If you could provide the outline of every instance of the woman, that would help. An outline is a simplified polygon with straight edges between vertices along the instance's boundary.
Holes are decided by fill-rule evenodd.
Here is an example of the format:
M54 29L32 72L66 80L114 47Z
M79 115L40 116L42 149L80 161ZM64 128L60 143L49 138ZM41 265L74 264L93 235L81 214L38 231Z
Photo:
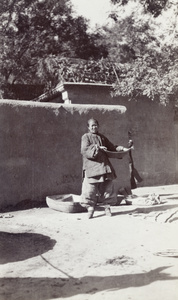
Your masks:
M121 146L115 146L103 135L98 132L99 128L99 122L95 119L91 118L88 122L88 132L82 136L81 147L81 152L83 156L83 181L82 190L81 205L87 208L88 212L88 219L92 218L94 213L95 207L99 197L105 208L105 213L107 216L111 216L110 204L115 204L117 200L115 191L113 181L116 177L115 171L106 154L105 150L114 151L118 151L124 148Z

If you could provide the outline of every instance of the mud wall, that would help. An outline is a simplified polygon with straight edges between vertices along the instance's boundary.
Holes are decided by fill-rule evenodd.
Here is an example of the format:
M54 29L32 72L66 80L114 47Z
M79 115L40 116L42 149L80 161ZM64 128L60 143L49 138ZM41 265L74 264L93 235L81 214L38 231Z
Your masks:
M144 98L134 101L124 98L112 98L110 94L112 88L108 86L81 86L73 85L65 87L73 104L68 106L54 103L38 103L34 102L1 100L0 105L0 141L1 145L0 158L0 208L15 204L23 200L43 200L48 195L67 193L73 193L80 194L82 179L82 158L80 152L80 144L81 136L87 131L86 122L92 116L97 118L100 124L100 132L106 135L114 144L127 145L128 139L128 131L131 131L134 142L135 148L132 152L135 167L144 181L137 186L147 186L176 184L178 179L178 119L175 114L175 109L172 103L166 106L161 105ZM112 160L117 176L115 183L116 189L123 187L130 187L128 163L130 157L126 156L123 160ZM85 104L74 104L78 102ZM95 105L97 102L101 106Z
M32 200L39 201L44 200L47 195L52 195L70 193L80 194L82 181L82 158L80 152L80 145L81 137L87 130L86 124L89 117L96 117L101 125L101 130L114 144L119 140L123 140L123 134L126 129L125 114L126 108L122 106L69 105L64 105L51 103L46 104L23 101L16 101L0 100L0 142L1 146L0 157L0 209L11 205L13 206L24 200ZM118 177L115 183L117 188L124 185L129 184L128 157L123 160L114 160L113 164L116 170Z

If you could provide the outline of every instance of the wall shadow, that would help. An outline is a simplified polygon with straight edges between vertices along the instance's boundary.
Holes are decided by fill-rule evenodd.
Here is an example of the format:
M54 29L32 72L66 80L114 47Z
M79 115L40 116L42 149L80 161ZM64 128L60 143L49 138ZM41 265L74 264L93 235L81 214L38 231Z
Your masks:
M50 278L46 277L36 278L1 278L0 281L1 290L0 295L0 299L3 300L7 299L10 300L20 299L27 300L45 300L57 298L62 298L62 299L76 295L83 294L95 294L102 291L115 291L125 289L131 287L140 287L148 285L155 281L174 280L178 280L178 277L172 277L168 274L163 272L168 267L164 266L164 267L157 268L149 272L145 273L134 274L130 274L115 276L88 276L80 278L74 278L70 277L65 279L63 278Z
M0 232L0 264L5 264L11 262L21 261L35 256L40 255L52 249L53 249L54 245L55 245L56 241L47 236L41 234L33 233L18 233Z
M9 205L5 207L2 209L0 209L0 212L4 213L7 212L11 212L18 211L27 210L35 208L40 208L47 207L46 201L45 198L40 201L38 201L34 200L34 201L30 199L26 199L19 202L15 205Z

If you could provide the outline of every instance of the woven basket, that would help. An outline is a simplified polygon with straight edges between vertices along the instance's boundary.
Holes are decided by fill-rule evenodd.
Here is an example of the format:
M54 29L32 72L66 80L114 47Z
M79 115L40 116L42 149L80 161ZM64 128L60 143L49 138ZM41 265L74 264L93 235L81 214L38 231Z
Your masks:
M80 196L71 194L63 195L47 196L46 198L46 202L49 208L51 208L51 209L66 213L76 213L85 212L86 210L86 208L82 207L79 202L80 198Z
M114 158L121 159L127 154L129 154L127 153L131 150L129 148L128 150L118 151L111 151L105 150L106 155L110 158Z

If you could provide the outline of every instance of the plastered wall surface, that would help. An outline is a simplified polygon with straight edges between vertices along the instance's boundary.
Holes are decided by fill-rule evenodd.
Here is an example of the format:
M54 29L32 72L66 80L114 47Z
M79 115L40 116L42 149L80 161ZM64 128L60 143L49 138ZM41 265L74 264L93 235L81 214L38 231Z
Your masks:
M126 108L122 106L73 105L37 103L24 101L18 101L0 100L0 142L1 146L0 157L0 209L28 199L38 201L44 200L46 196L69 193L80 194L82 181L82 158L80 151L81 136L87 131L87 120L91 117L97 118L100 124L101 132L107 136L114 144L125 139L124 132L126 132L125 112ZM129 183L128 157L123 160L112 160L118 177L115 183L117 188Z

